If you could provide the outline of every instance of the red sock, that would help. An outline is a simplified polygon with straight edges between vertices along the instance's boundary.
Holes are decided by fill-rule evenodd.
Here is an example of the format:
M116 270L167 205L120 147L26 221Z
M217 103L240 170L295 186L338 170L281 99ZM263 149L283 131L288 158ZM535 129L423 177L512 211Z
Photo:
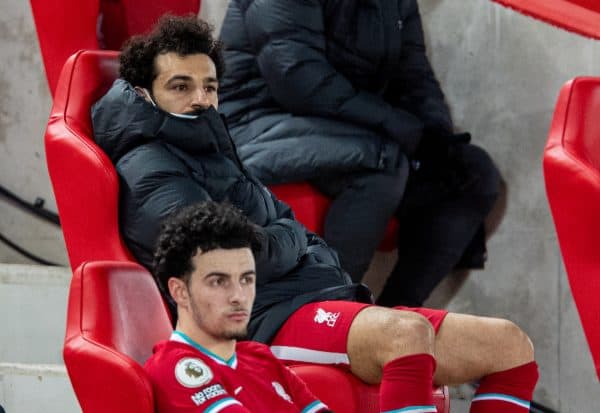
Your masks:
M507 370L494 373L487 376L482 379L476 394L471 403L470 413L524 413L529 412L531 399L539 376L537 365L535 361Z
M383 375L380 387L380 412L395 412L402 408L405 413L425 413L437 411L433 402L432 391L433 374L435 370L435 360L431 354L417 354L396 358L383 366Z

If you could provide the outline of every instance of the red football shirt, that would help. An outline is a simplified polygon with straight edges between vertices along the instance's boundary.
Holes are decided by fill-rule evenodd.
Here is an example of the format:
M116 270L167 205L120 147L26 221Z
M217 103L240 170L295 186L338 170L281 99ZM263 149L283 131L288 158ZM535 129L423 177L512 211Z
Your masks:
M209 413L313 413L329 411L326 405L315 398L304 383L290 370L275 358L267 346L254 342L241 342L236 345L236 352L229 360L225 360L199 345L182 333L175 331L169 340L156 345L153 354L144 365L152 383L158 413L204 412Z

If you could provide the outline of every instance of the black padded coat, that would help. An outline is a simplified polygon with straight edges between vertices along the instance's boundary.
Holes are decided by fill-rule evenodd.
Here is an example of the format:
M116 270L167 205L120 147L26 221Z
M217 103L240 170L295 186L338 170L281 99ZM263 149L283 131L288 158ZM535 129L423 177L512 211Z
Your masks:
M446 132L452 129L451 118L441 90L426 56L420 16L416 0L231 0L221 33L226 49L225 55L227 70L220 87L220 110L227 118L242 161L264 183L275 183L310 179L328 172L346 172L358 170L385 170L397 167L403 155L410 158L419 142L423 128Z
M294 217L290 208L279 200L263 185L246 171L236 155L236 151L223 120L214 109L207 109L198 119L192 120L177 118L148 103L136 93L130 84L119 78L113 85L109 92L92 107L92 117L95 139L115 164L120 181L120 226L126 243L136 258L149 269L152 263L152 253L158 235L160 223L167 215L181 208L204 200L227 201L240 209L255 223L262 228L263 248L255 258L257 265L257 294L249 330L252 338L258 341L268 342L291 313L305 303L330 299L354 299L358 294L366 298L369 294L364 286L352 285L347 275L340 268L336 253L332 250L316 235L307 231Z

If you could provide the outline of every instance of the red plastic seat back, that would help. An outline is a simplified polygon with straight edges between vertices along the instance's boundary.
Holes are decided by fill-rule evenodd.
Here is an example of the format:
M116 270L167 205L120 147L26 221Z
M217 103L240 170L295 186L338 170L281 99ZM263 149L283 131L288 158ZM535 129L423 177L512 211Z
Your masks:
M74 272L70 289L65 342L63 355L72 385L84 413L150 413L155 411L152 389L141 364L151 355L154 344L169 337L172 330L167 312L152 276L143 268L136 264L116 262L84 263Z
M600 290L600 217L597 210L600 203L600 121L600 78L580 77L566 83L560 91L547 142L544 153L543 165L547 194L571 290L594 361L597 372L600 378L600 302L597 297Z
M45 143L47 164L55 195L70 263L73 269L78 267L82 262L103 260L134 261L121 238L118 222L118 197L119 193L118 178L112 162L93 141L90 111L90 106L105 93L117 76L118 53L106 51L80 51L69 58L64 67L59 81L53 106L45 136Z
M105 48L118 50L122 47L123 42L133 35L147 32L157 21L159 17L166 13L178 15L185 15L191 13L198 15L200 8L200 0L146 0L141 8L139 0L100 0L100 9L102 16L102 21L100 27L100 31Z
M562 134L562 146L565 152L569 154L575 159L587 165L586 169L591 173L599 173L600 167L600 78L575 78L565 86L562 92L565 96L565 105L566 113L559 111L563 115L556 119L557 123L552 125L551 133L555 139L559 139Z
M308 230L319 234L323 234L324 220L331 201L309 184L304 182L298 183L290 183L270 186L270 190L281 200L289 205L294 212L296 219L302 223Z
M522 13L533 17L569 31L600 40L600 27L597 22L600 17L600 3L596 0L493 0L498 3L516 10Z
M61 69L68 57L78 50L83 49L99 49L96 29L99 9L99 0L30 0L42 56L51 93L54 95Z

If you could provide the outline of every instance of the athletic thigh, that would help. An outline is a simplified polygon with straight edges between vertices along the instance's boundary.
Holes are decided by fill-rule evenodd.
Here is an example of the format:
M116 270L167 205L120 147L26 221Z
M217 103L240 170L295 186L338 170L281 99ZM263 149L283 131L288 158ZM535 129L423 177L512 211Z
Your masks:
M436 336L435 345L435 356L437 364L434 380L436 384L455 384L473 381L494 372L505 370L524 364L533 360L533 348L529 339L525 333L512 322L502 319L453 313L449 313L444 319Z
M440 310L411 307L400 307L388 308L376 306L364 310L357 315L351 327L348 338L348 353L352 372L364 381L371 383L380 383L384 366L392 360L402 357L415 354L434 354L435 333L447 314L447 310Z

